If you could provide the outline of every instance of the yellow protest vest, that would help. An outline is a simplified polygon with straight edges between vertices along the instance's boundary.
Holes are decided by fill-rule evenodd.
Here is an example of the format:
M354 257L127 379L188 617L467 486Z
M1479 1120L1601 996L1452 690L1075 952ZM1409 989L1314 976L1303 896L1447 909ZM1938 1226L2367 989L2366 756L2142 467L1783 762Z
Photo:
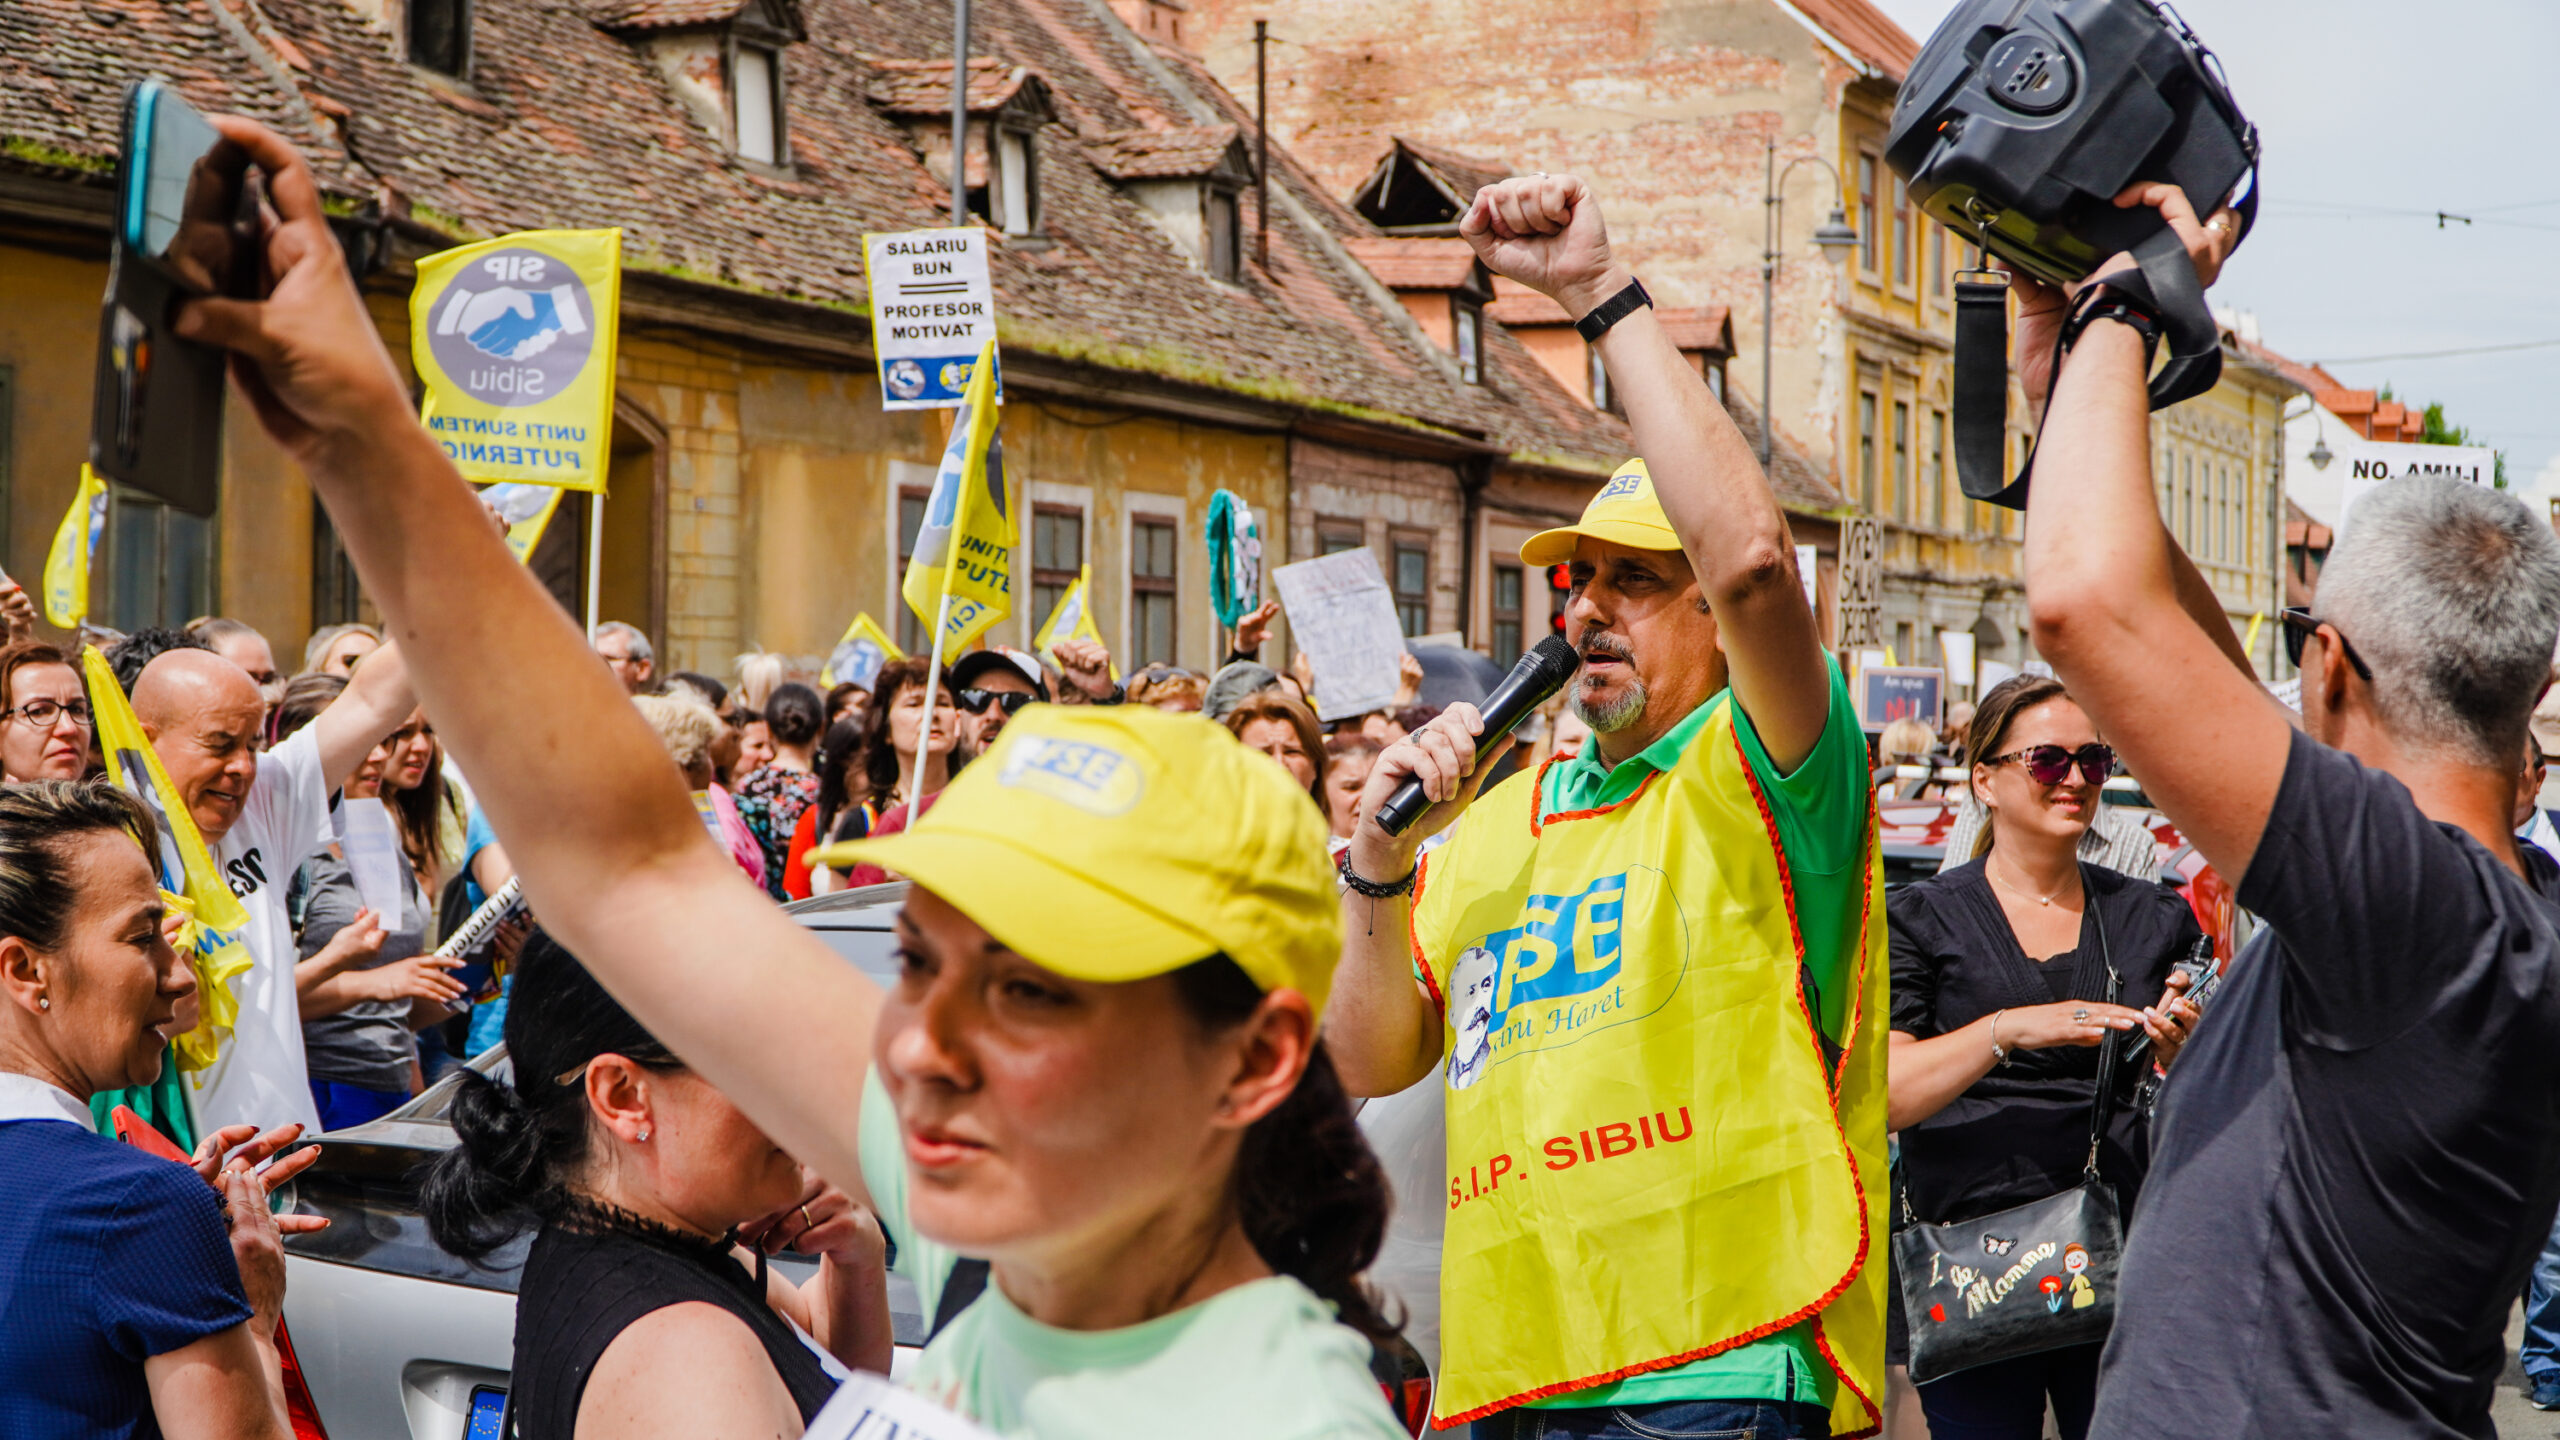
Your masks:
M1539 776L1517 775L1472 805L1452 839L1426 861L1413 913L1413 953L1444 1014L1448 1161L1436 1425L1451 1425L1513 1405L1695 1361L1807 1321L1839 1381L1832 1433L1866 1435L1880 1428L1886 1250L1884 907L1871 804L1861 903L1846 1042L1834 1069L1803 996L1801 931L1775 823L1746 760L1724 696L1679 761L1619 805L1538 819Z

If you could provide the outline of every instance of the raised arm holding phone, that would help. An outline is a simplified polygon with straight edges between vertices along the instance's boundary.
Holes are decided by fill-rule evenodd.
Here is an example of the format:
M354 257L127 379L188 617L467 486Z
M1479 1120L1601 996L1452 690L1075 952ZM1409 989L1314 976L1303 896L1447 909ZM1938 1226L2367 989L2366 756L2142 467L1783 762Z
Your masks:
M1283 772L1201 722L1132 707L1029 707L911 830L820 857L880 862L916 881L898 924L903 974L887 994L774 907L711 846L657 740L576 628L508 552L470 489L419 424L328 231L311 174L287 144L253 122L216 120L266 174L276 218L263 234L264 299L203 298L180 312L179 333L230 350L234 376L264 428L304 466L413 668L424 703L476 786L534 909L630 1015L789 1154L880 1215L930 1311L965 1257L987 1261L987 1290L924 1348L915 1383L1000 1434L1038 1435L1035 1400L1071 1374L1083 1421L1114 1434L1401 1436L1368 1370L1369 1336L1388 1330L1359 1278L1377 1251L1388 1198L1314 1028L1340 951L1320 818ZM682 1366L643 1366L613 1398L637 1434L700 1435L701 1394ZM635 1125L638 1151L675 1139ZM1162 905L1135 905L1120 887L1135 883ZM520 1074L533 1093L573 1081Z

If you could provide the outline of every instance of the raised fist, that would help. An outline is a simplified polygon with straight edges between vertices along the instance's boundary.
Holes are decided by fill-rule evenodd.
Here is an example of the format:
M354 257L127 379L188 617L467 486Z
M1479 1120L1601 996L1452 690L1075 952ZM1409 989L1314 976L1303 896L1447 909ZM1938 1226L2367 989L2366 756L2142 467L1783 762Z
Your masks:
M1625 282L1622 278L1612 285L1614 266L1598 205L1587 186L1576 177L1541 175L1508 179L1478 191L1458 230L1489 269L1551 297L1576 317L1587 314Z

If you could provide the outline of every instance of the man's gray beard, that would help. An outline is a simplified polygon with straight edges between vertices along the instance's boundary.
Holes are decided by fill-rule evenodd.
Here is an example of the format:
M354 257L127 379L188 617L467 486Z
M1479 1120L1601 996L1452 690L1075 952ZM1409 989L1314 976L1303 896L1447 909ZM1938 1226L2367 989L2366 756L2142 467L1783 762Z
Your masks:
M1648 700L1648 694L1642 682L1630 675L1618 699L1603 706L1594 706L1584 698L1585 686L1578 681L1569 700L1570 710L1596 733L1614 733L1635 724L1641 716Z

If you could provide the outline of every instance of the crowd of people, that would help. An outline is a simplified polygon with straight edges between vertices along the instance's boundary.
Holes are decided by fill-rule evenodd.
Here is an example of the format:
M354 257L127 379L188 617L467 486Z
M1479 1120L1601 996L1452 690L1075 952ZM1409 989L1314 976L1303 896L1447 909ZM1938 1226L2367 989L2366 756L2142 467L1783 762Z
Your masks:
M2508 497L2447 481L2377 490L2284 634L2303 676L2298 714L2271 698L2151 506L2141 295L2018 283L2028 396L2045 415L2026 534L2033 632L2054 673L2008 680L1952 725L1865 731L1803 595L1785 514L1721 403L1662 330L1578 180L1534 175L1486 187L1459 227L1486 266L1589 319L1640 453L1521 560L1570 567L1575 678L1545 710L1498 734L1470 700L1426 705L1418 662L1393 706L1324 723L1313 674L1262 664L1275 606L1248 613L1214 672L1151 662L1121 679L1099 644L890 661L869 684L824 686L783 655L740 656L729 678L666 670L637 627L573 627L509 551L416 416L347 275L303 162L262 127L222 120L269 179L271 295L190 302L181 329L231 351L261 424L306 470L387 623L319 631L287 676L266 637L231 618L99 638L104 671L36 637L22 595L0 603L0 1434L285 1437L281 1236L320 1225L269 1198L320 1153L301 1137L375 1119L501 1040L511 1067L459 1074L421 1206L438 1245L474 1258L531 1229L516 1305L511 1424L525 1440L799 1433L854 1371L890 1368L893 1270L934 1318L909 1386L999 1436L1400 1436L1370 1362L1402 1320L1367 1281L1399 1204L1354 1115L1363 1098L1428 1094L1444 1113L1446 1183L1400 1199L1440 1223L1435 1419L1497 1436L1870 1435L1947 1315L1898 1297L1886 1236L1980 1225L2083 1185L2124 1219L2045 1292L2074 1337L1923 1379L1921 1421L1937 1440L2179 1436L2484 1434L2503 1322L2560 1210L2560 867L2515 834L2541 817L2516 766L2560 636L2560 540ZM2120 764L2265 924L2225 957L2101 797ZM842 963L775 902L903 878L893 986ZM1915 795L1909 769L1962 806L1941 874L1885 896L1876 810ZM197 839L243 911L245 966L215 972L180 870ZM2124 200L2158 208L2210 285L2234 230L2157 187ZM438 944L514 881L531 909L467 952ZM138 725L142 796L99 778L108 718ZM1391 832L1380 808L1409 783L1428 809ZM799 1286L766 1263L786 1247L819 1262Z

